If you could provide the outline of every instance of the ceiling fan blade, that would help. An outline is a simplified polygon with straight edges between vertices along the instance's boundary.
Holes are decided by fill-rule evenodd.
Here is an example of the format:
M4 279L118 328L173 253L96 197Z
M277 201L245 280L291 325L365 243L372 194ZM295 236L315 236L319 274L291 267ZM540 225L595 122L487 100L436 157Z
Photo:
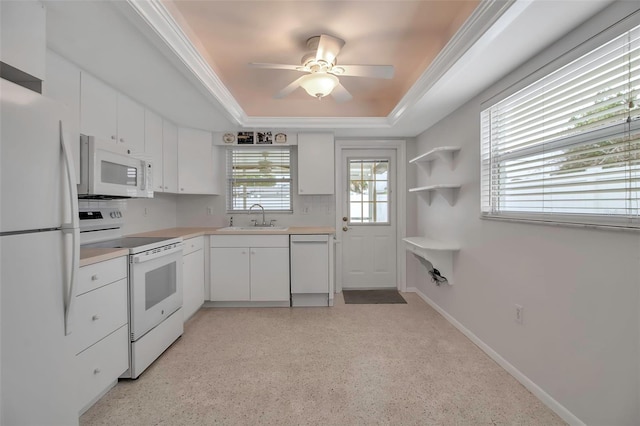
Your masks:
M248 66L252 68L271 69L280 69L289 70L304 71L300 65L277 64L269 63L249 63Z
M335 68L340 68L345 69L343 73L334 73L339 76L346 76L365 77L387 79L391 79L394 74L394 67L391 65L340 65Z
M345 43L345 41L328 35L320 35L316 55L316 60L323 60L330 64L335 63L335 59Z
M299 87L300 87L300 81L304 76L297 79L284 88L280 91L274 95L274 98L279 99L283 98L289 95Z
M353 98L352 96L346 89L342 84L338 84L333 90L331 94L338 103L341 103L346 102L352 99Z

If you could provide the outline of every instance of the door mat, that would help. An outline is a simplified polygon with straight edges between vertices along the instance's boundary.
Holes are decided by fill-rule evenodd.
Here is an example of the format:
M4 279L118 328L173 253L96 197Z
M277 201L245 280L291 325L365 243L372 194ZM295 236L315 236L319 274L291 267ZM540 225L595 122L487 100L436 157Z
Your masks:
M343 290L343 295L345 304L407 304L406 300L401 296L397 290L393 289L387 290Z

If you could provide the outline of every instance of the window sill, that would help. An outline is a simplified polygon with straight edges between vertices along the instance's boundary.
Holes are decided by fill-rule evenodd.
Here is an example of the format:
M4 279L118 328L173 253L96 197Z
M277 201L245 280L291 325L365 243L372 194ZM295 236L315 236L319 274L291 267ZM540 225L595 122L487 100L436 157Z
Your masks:
M537 218L510 216L490 216L481 214L480 219L485 220L501 221L505 222L524 223L537 225L558 226L562 227L583 228L623 232L627 232L631 231L636 232L640 232L640 225L635 226L631 225L617 224L607 224L585 223Z

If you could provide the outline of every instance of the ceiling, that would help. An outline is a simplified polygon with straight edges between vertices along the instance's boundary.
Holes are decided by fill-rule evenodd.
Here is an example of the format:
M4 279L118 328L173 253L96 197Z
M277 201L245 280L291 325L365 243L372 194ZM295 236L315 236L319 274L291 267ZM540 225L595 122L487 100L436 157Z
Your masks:
M342 137L411 137L417 135L502 78L532 56L552 46L553 42L604 8L612 0L485 0L479 1L387 0L332 1L328 0L288 1L151 0L101 1L49 0L47 4L47 40L49 48L166 117L184 125L219 131L241 129L329 130ZM285 99L274 100L272 95L301 75L298 71L253 69L246 65L251 62L298 63L305 52L304 44L307 38L322 33L338 36L347 42L337 58L341 64L389 64L395 66L395 76L392 80L340 77L341 83L355 96L352 101L340 105L330 98L316 100L299 88Z
M479 0L441 1L294 1L176 1L166 0L163 4L248 116L303 117L386 117L476 8ZM310 97L301 87L284 99L274 99L273 95L302 75L299 71L249 68L248 63L259 62L300 65L302 56L307 53L306 40L319 34L327 34L347 41L338 56L338 64L394 65L393 79L381 79L341 76L340 81L354 97L349 102L339 103L329 96L318 100Z

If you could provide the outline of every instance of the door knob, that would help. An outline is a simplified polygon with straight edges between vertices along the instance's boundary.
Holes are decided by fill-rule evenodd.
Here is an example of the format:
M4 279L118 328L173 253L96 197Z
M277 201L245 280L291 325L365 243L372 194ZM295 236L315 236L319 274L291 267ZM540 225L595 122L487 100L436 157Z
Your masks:
M343 226L342 230L346 232L347 230L348 232L348 227L347 226Z
M346 221L347 223L348 219L347 217L343 217L342 219L345 223Z

